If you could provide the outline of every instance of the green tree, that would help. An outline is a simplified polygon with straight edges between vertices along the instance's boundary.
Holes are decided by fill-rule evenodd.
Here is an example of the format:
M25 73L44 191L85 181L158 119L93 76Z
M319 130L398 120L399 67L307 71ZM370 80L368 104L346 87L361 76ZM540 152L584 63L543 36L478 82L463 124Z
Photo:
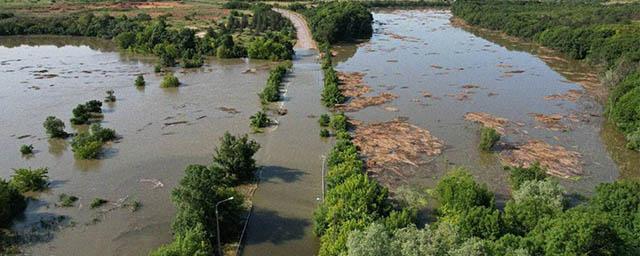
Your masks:
M135 86L137 87L141 87L145 86L146 83L144 79L143 75L138 75L136 78L135 82Z
M10 226L14 218L23 212L27 204L25 199L18 189L13 186L8 182L3 179L0 179L0 227L6 228Z
M11 179L10 184L21 192L41 191L47 188L49 183L48 170L47 168L39 168L35 169L27 168L22 168L18 169L14 169L14 174Z
M150 256L206 256L214 254L213 248L209 242L207 234L202 224L198 224L182 233L177 234L172 243L165 245L150 253Z
M513 192L513 199L507 202L504 212L504 218L506 225L513 234L524 235L536 227L539 222L547 218L552 218L563 212L565 204L564 191L556 182L549 180L533 180L526 181L521 185L519 189Z
M59 119L54 116L48 116L45 121L44 120L43 126L45 129L47 134L52 138L63 138L68 136L68 134L64 131L65 125L63 121Z
M463 168L454 169L441 179L436 186L435 193L437 199L441 206L440 205L439 211L445 214L445 215L452 212L460 212L468 210L475 206L481 206L491 208L495 208L495 202L494 195L483 185L477 184L469 172Z
M495 130L496 129L483 127L481 130L481 135L480 139L479 148L484 151L490 151L493 147L500 139L500 134Z
M540 181L545 180L548 176L545 169L540 166L539 163L536 163L531 166L527 168L523 167L509 167L505 168L510 172L510 177L509 177L511 185L514 190L518 190L523 183L527 181Z
M257 168L253 157L260 147L258 143L253 140L250 140L246 134L238 137L231 135L227 131L220 140L220 146L215 151L213 158L213 163L211 169L219 169L228 177L231 182L235 184L245 182L253 179Z
M180 84L180 82L176 76L171 73L167 73L163 78L163 79L160 85L161 88L178 87Z

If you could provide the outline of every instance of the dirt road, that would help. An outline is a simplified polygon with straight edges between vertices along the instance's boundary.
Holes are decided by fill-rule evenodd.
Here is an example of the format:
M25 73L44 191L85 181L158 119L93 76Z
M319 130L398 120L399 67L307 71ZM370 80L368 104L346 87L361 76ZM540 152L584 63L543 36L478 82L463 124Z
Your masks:
M313 38L308 25L304 17L300 14L289 10L274 8L273 10L281 14L292 22L297 31L297 42L294 48L309 49L317 49L317 45Z

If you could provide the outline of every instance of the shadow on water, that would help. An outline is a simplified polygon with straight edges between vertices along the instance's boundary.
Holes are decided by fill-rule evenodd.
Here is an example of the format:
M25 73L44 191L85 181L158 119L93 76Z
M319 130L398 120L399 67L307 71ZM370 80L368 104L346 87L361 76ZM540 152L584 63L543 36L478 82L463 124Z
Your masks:
M72 221L68 216L47 212L40 212L40 210L48 208L50 204L45 201L37 199L29 198L28 206L24 213L18 218L19 224L15 224L13 228L16 233L16 243L21 245L41 243L46 243L54 239L55 233L63 229L72 225Z
M277 180L287 183L295 182L300 180L305 173L299 170L278 166L264 166L262 171L261 178L261 182L277 182Z
M245 244L246 245L258 244L266 242L276 244L280 244L290 240L297 240L302 238L305 234L304 229L311 224L308 220L300 218L291 218L280 216L277 212L265 209L258 208L254 208L252 219L253 224L249 227L257 227L263 231L248 232L252 234L247 240Z

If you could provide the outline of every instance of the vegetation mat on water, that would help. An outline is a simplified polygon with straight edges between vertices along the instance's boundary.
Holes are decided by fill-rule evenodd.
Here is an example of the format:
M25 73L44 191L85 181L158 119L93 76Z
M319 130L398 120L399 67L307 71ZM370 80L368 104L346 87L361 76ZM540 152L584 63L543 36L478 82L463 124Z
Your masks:
M537 163L544 167L549 175L565 178L575 177L583 174L581 158L583 156L579 153L574 151L570 151L561 146L553 146L541 140L532 140L511 150L507 150L500 153L501 162L505 165L512 166L521 166L527 168Z
M534 113L530 113L530 114L537 122L541 124L541 125L535 127L538 128L542 128L554 131L569 131L570 129L568 126L562 123L563 115L559 114L545 115L546 114Z
M367 167L383 167L388 165L401 164L408 164L413 166L417 166L422 163L423 156L436 156L441 154L444 147L444 142L434 136L427 130L400 120L394 120L392 121L364 125L356 127L353 142L359 149L362 154L365 158Z
M337 72L337 75L340 82L339 84L339 88L342 94L347 97L358 97L370 92L371 88L364 84L363 77L364 79L365 74L361 72Z
M476 122L481 124L485 127L494 129L503 136L506 132L506 128L511 125L509 119L494 116L490 114L482 112L469 112L464 115L465 120Z
M375 96L363 96L354 98L347 103L343 104L336 104L336 110L346 112L355 112L370 106L381 105L389 102L397 98L398 96L392 93L388 92L384 92L380 94Z

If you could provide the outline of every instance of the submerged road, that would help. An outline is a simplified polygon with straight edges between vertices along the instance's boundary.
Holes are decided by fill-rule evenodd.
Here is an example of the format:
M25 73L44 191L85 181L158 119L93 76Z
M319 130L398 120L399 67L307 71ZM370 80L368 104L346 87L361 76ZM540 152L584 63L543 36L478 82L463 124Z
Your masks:
M258 158L264 165L260 175L260 184L253 198L253 209L241 251L241 255L317 255L318 240L313 233L313 225L312 216L321 196L321 173L322 163L321 156L330 150L331 144L319 137L320 128L316 118L309 118L326 112L320 101L322 86L322 72L317 60L317 51L311 49L316 47L305 21L300 15L284 10L276 10L292 21L296 27L298 36L292 70L285 79L282 105L289 110L287 115L278 117L278 128L268 132L259 140L262 146Z

